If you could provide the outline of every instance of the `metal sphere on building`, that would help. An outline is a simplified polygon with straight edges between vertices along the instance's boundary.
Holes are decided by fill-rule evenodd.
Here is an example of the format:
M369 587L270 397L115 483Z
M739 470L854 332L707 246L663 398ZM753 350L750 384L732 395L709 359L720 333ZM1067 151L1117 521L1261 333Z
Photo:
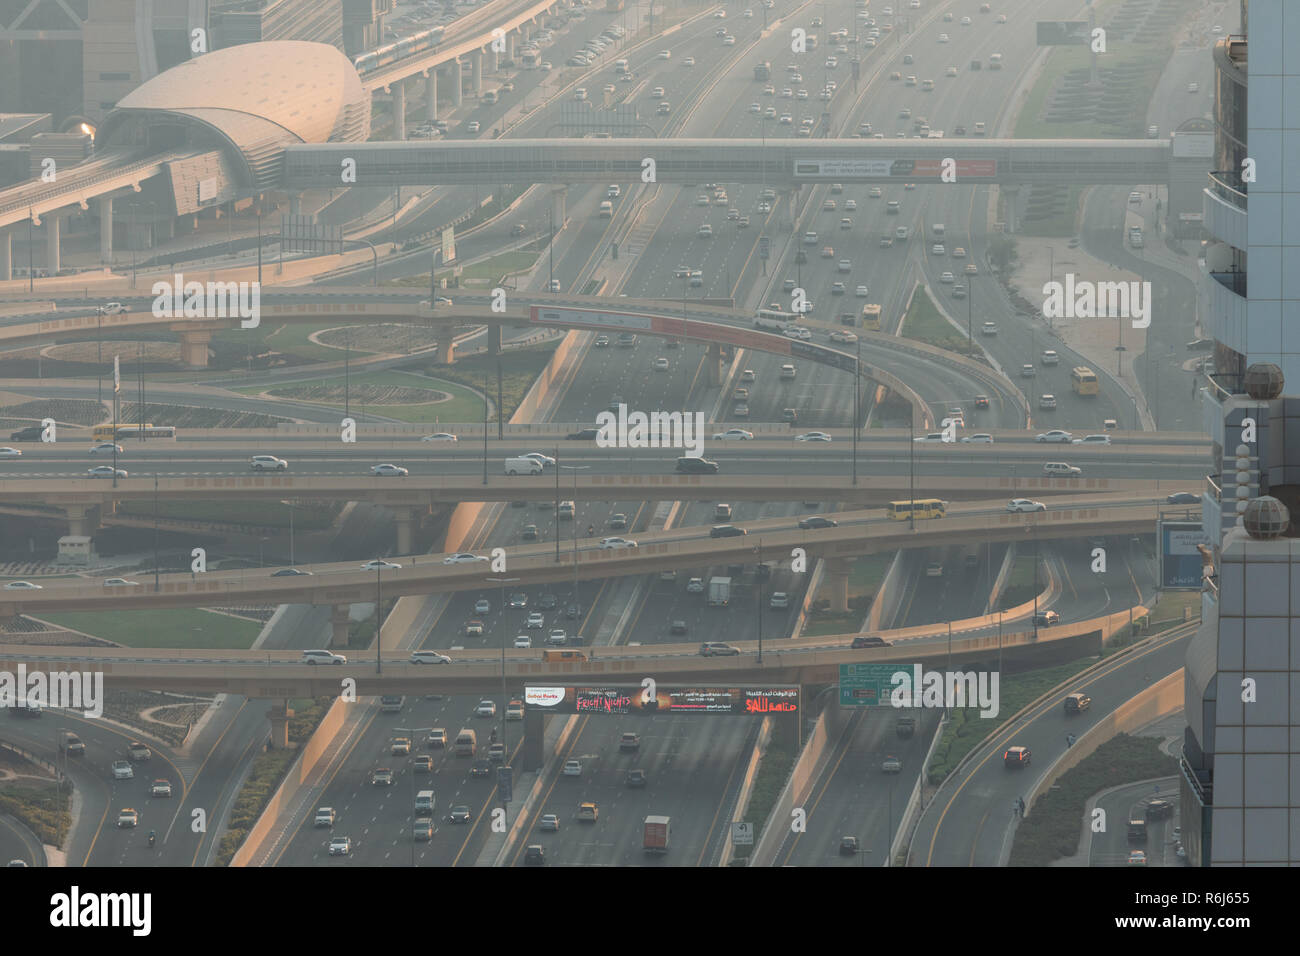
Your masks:
M1242 524L1248 534L1253 538L1270 539L1282 536L1289 527L1289 510L1282 502L1271 496L1264 496L1250 500L1242 517Z
M1284 375L1279 366L1271 363L1254 363L1247 368L1244 378L1244 386L1248 395L1254 400L1271 400L1281 396L1285 383Z

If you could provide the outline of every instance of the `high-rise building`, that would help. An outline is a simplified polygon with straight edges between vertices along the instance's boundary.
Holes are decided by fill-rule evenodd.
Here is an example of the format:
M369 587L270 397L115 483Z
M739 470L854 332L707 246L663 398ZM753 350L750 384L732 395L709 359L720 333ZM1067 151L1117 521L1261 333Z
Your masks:
M1285 144L1300 126L1300 113L1285 94L1300 81L1300 18L1292 2L1257 0L1251 19L1248 0L1240 0L1240 31L1215 43L1215 169L1203 194L1204 226L1208 232L1201 309L1206 335L1216 342L1209 384L1202 390L1205 425L1212 438L1214 465L1203 498L1206 579L1201 628L1189 647L1185 671L1186 734L1182 762L1182 831L1190 863L1206 866L1293 865L1300 863L1300 531L1300 343L1300 220L1300 169L1287 156ZM1254 51L1248 74L1247 39L1254 32Z
M279 40L297 40L324 43L343 50L343 0L210 0L209 21L217 49L245 43Z

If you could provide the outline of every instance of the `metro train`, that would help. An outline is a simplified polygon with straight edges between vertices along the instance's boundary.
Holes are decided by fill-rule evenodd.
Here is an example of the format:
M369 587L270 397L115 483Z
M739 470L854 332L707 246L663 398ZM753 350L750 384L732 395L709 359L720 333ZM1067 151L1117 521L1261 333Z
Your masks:
M398 61L410 55L436 49L444 36L445 28L440 26L408 36L359 56L354 61L354 65L359 74L365 74Z

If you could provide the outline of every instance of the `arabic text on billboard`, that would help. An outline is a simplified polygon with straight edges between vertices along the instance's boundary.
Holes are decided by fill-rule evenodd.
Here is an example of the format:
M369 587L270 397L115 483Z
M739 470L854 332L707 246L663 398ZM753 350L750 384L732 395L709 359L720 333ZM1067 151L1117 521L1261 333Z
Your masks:
M1197 545L1210 543L1199 522L1162 522L1160 526L1162 586L1166 588L1181 588L1200 589L1202 582L1202 557Z

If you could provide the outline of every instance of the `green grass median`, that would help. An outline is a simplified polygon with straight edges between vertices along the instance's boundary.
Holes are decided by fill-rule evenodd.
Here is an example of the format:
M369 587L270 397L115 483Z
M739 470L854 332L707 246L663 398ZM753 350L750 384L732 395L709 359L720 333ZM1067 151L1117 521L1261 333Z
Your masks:
M130 647L159 648L249 649L264 625L258 622L200 608L181 608L107 612L71 612L39 615L41 620ZM140 588L147 591L152 582L148 578L140 577Z

